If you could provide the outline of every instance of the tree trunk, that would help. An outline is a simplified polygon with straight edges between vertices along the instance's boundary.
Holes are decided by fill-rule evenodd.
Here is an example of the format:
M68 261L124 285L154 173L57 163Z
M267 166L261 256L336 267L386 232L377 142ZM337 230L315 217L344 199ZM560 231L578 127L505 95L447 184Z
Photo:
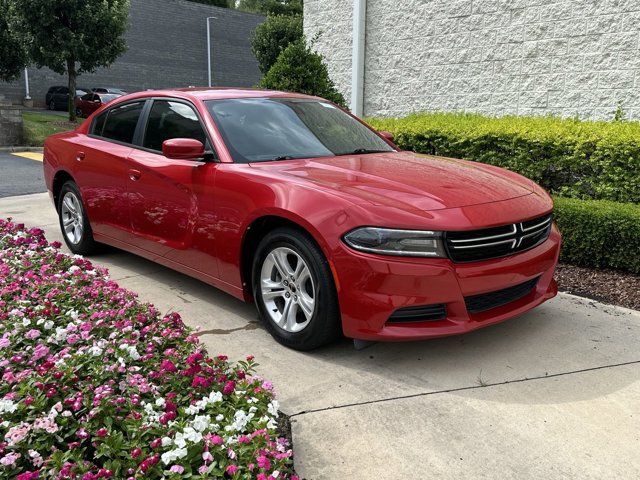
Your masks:
M75 122L76 118L75 102L76 90L76 77L75 60L72 56L67 59L68 86L69 93L68 106L69 122Z

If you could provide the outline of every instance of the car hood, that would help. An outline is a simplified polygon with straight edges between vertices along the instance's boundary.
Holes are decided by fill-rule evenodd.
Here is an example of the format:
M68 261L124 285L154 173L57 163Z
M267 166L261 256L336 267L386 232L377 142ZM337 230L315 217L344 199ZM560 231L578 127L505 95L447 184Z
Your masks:
M310 183L350 198L355 204L373 204L420 211L454 208L506 200L530 194L534 189L533 182L515 173L488 165L469 161L404 152L390 152L371 154L289 160L284 161L252 163L251 167L262 170L267 170L273 174Z

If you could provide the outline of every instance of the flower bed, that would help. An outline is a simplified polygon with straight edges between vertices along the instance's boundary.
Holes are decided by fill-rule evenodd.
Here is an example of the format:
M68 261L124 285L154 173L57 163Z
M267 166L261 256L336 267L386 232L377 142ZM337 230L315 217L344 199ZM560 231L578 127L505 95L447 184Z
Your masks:
M209 358L198 340L185 326L177 313L162 315L151 305L138 302L135 294L110 281L105 270L78 256L72 257L58 251L59 245L47 243L41 231L0 219L0 373L0 477L24 480L40 478L74 478L86 480L105 478L247 478L268 479L297 478L292 473L292 454L285 439L276 436L277 404L270 384L255 376L253 357L233 364L224 356Z

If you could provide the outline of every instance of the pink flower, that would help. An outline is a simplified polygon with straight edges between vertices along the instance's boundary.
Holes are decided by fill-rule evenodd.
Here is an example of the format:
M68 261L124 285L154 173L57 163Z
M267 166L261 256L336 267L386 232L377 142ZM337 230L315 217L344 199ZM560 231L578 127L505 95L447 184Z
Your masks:
M18 475L17 474L16 480L35 480L39 478L39 472L37 471L33 471L31 472L25 472Z
M49 354L50 350L47 346L42 344L38 344L34 349L32 357L34 361L36 361L42 358L47 356Z
M39 330L35 329L30 329L25 335L26 338L32 340L37 338L40 337L41 334Z
M233 381L228 381L223 388L222 393L225 395L229 395L234 392L235 388L235 382Z
M227 474L232 475L233 475L237 472L238 468L236 465L231 465L227 466L226 470L225 470Z
M217 435L213 435L210 440L211 444L215 445L219 445L218 446L223 444L223 439L221 436Z
M264 455L261 455L257 457L257 463L260 468L267 470L270 468L270 462L268 458Z
M21 454L19 453L12 452L0 459L0 464L4 465L5 466L14 466L16 461L21 457Z
M108 433L108 430L104 427L97 430L96 435L97 436L103 438L101 437L106 437Z
M162 361L160 366L162 371L170 372L174 373L177 372L177 368L173 362L166 359Z
M11 427L5 435L5 438L10 446L20 442L26 437L31 429L30 425L26 423L22 423L17 426Z
M179 465L173 465L170 469L170 471L174 473L181 474L184 472L184 467L183 467Z

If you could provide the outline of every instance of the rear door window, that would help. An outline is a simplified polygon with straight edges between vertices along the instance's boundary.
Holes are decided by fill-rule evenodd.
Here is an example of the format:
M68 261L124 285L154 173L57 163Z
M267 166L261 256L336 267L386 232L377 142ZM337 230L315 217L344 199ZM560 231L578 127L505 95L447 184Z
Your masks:
M102 137L113 140L125 143L132 143L139 118L145 102L136 102L114 107L108 111L102 130ZM99 119L97 119L95 126L97 128ZM95 134L100 135L96 130Z
M159 100L155 100L150 111L142 147L158 151L162 151L162 145L165 140L176 138L190 138L198 140L207 148L207 139L204 130L194 109L190 106L184 103L172 101Z

